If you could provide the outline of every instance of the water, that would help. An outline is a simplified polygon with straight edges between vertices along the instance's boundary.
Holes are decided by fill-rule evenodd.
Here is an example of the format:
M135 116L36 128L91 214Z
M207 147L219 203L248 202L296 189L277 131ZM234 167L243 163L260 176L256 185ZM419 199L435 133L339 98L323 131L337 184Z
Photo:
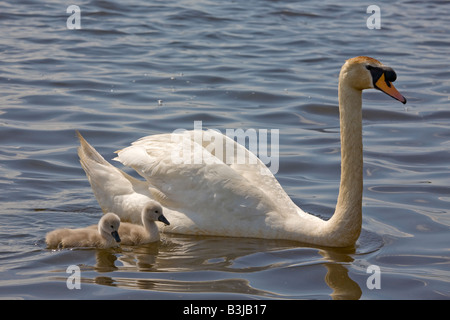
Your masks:
M381 29L368 30L366 9L373 2L349 1L299 1L85 1L77 3L81 10L81 30L68 30L66 23L70 1L3 1L0 5L0 79L2 91L0 99L0 185L0 297L32 299L213 299L450 299L449 247L450 205L450 122L449 97L450 3L443 1L414 1L380 2ZM165 234L160 244L113 250L78 249L53 251L45 248L44 234L59 227L81 227L98 222L100 210L78 161L76 129L109 160L114 151L143 136L170 132L179 128L192 129L195 121L202 121L203 127L221 129L280 129L280 157L277 178L294 201L307 211L326 218L333 213L339 186L339 135L337 101L337 78L344 60L357 55L369 55L394 68L399 76L395 86L409 100L405 106L377 91L364 92L364 166L363 231L355 249L328 249L284 241L186 236ZM66 283L70 264L80 267L81 289L68 290ZM379 268L380 288L369 288L373 274L368 267L374 265Z

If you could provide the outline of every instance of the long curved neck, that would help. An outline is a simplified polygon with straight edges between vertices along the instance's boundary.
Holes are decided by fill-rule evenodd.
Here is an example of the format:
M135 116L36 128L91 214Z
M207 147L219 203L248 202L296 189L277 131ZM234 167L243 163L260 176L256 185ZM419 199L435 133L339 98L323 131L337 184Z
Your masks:
M359 236L361 230L362 218L363 167L362 130L362 91L354 89L346 85L346 80L341 79L339 86L339 102L341 146L341 177L339 193L335 213L327 223L330 229L329 231L336 234L336 240L351 244L355 242Z

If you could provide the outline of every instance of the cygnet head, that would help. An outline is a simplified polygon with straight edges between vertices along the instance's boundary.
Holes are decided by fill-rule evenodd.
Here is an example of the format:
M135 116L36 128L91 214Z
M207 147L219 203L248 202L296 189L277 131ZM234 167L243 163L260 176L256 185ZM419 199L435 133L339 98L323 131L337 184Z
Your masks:
M404 104L406 103L406 99L402 96L392 84L396 79L396 74L393 69L372 58L363 56L352 58L346 61L341 70L340 77L341 84L354 89L361 90L373 88L381 91Z
M110 240L111 241L115 240L117 243L121 242L120 236L119 236L118 232L120 224L120 218L115 214L110 212L103 215L103 216L100 220L98 226L98 230L101 235L106 239Z
M162 222L167 225L170 225L169 221L167 220L163 214L163 210L161 205L158 202L154 201L149 201L144 207L142 211L142 217L143 223L145 226L145 221L158 221Z

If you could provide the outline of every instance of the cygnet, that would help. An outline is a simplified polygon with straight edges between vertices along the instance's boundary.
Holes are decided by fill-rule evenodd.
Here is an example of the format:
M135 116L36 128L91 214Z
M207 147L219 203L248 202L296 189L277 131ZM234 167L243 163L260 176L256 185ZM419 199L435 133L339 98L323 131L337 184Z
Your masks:
M160 221L167 225L170 225L169 221L168 221L163 214L163 210L161 206L158 202L153 201L149 201L144 207L141 212L142 222L143 226L125 222L120 223L119 233L121 237L122 242L120 243L123 245L131 245L129 246L145 244L158 241L160 240L160 236L158 227L154 221Z
M98 226L95 225L84 228L74 229L66 229L68 228L59 229L49 232L46 236L46 242L49 248L87 247L104 248L116 247L121 241L118 231L120 224L120 219L115 213L106 213L100 220Z

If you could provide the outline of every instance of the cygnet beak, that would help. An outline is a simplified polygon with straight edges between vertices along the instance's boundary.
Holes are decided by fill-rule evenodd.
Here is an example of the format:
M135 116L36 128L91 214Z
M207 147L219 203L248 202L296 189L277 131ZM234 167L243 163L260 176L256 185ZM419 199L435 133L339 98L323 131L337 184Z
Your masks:
M169 221L166 219L164 215L160 215L158 218L158 221L162 222L167 225L170 225Z
M111 234L115 240L115 241L119 243L120 241L121 243L121 240L117 231L112 231Z

